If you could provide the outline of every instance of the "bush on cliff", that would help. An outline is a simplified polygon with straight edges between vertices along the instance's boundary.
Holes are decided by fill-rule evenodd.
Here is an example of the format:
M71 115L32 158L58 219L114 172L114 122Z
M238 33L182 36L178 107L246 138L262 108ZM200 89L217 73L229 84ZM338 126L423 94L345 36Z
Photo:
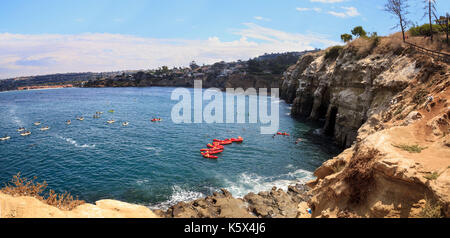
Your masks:
M343 46L334 46L332 47L326 51L325 55L325 59L327 60L330 59L334 60L335 59L339 56L343 49Z
M68 193L59 194L52 190L49 190L48 194L43 194L43 193L47 187L47 183L45 181L41 183L34 181L38 178L34 177L33 179L22 178L20 172L16 175L12 177L14 178L8 183L4 185L6 186L0 190L0 192L13 196L27 196L36 198L49 205L54 206L60 209L69 211L80 205L84 204L86 202L75 198Z
M414 26L409 29L409 32L411 36L430 36L430 25L428 24L424 24L420 26ZM432 28L433 34L438 34L436 33L444 32L444 29L440 26L436 24L432 24Z

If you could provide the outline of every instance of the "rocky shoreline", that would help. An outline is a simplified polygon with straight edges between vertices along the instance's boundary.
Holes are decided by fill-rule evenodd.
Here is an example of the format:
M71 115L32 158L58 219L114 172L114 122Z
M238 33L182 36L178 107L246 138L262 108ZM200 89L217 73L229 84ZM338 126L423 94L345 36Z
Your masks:
M152 211L160 217L169 218L305 218L310 217L307 203L310 199L308 192L309 188L304 185L298 184L293 186L289 186L287 191L273 187L271 191L264 191L257 194L253 193L248 194L242 198L235 198L226 189L221 189L221 192L214 192L213 195L193 201L187 202L182 202L170 207L167 211L159 210Z

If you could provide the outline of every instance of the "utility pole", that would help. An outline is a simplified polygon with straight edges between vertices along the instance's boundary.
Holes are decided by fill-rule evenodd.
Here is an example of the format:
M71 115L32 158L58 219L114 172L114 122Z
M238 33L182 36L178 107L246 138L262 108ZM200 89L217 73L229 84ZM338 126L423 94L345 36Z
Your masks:
M450 17L449 13L446 13L446 41L448 45L449 43L449 25Z
M431 16L431 6L432 2L431 1L433 0L428 0L429 5L428 8L429 21L430 27L430 37L432 43L433 40L433 33Z

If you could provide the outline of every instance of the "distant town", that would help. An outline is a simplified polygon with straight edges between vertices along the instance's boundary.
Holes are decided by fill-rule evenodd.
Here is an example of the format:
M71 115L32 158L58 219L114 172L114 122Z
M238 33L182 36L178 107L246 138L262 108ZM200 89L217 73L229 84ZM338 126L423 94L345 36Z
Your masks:
M251 78L259 78L269 80L275 76L280 79L283 72L290 66L296 63L301 56L309 52L319 51L319 49L309 51L266 54L246 61L239 60L234 62L226 62L222 61L211 65L199 65L194 61L191 62L189 67L176 67L169 69L166 65L157 69L145 70L133 70L112 72L94 73L89 72L85 73L76 73L58 74L38 76L20 77L0 80L0 91L44 89L55 88L82 87L112 87L179 86L192 86L193 80L217 81L229 81L229 79L242 80L246 77ZM218 86L215 81L211 86Z

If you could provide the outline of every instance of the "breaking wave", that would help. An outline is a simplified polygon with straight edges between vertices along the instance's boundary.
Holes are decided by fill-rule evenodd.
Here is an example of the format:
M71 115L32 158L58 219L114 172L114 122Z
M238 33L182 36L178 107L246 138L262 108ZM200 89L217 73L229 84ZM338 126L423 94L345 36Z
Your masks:
M149 208L154 209L160 209L165 210L174 205L180 202L187 202L202 198L206 196L205 194L199 192L189 191L184 189L177 185L172 186L172 194L170 198L167 201L153 205L150 205Z
M96 145L95 144L89 145L85 144L81 145L78 144L77 141L74 140L70 138L60 137L62 136L57 136L57 138L64 140L69 143L73 145L78 148L91 148L91 149L96 147Z
M287 190L288 186L306 182L313 179L313 173L302 169L276 176L272 176L266 177L262 176L252 173L241 173L235 182L227 180L225 180L227 185L225 188L232 193L233 197L242 197L246 195L251 192L257 193L263 191L269 191L275 186L284 190Z

